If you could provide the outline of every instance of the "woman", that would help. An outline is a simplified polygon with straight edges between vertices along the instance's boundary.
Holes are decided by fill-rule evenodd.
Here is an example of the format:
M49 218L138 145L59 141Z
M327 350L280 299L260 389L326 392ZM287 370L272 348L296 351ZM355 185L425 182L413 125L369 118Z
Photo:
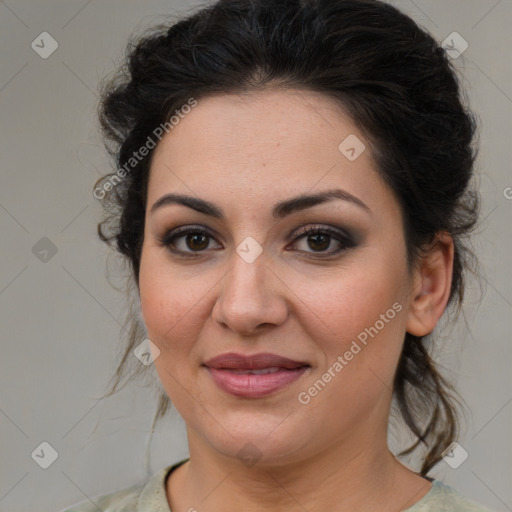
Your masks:
M462 242L477 221L478 201L470 186L476 154L474 117L462 101L460 88L447 54L432 37L397 9L378 0L280 1L222 0L177 23L145 37L130 50L126 69L103 90L100 119L118 169L95 185L94 194L111 214L99 227L100 238L115 245L131 266L145 332L135 318L113 390L135 350L145 369L153 361L163 388L157 420L172 402L186 422L190 457L161 471L143 483L76 506L71 511L246 511L484 511L452 488L426 475L457 441L458 425L454 392L439 373L425 346L447 306L460 307L469 253ZM392 403L417 441L404 452L423 448L420 471L409 469L388 449L387 432Z

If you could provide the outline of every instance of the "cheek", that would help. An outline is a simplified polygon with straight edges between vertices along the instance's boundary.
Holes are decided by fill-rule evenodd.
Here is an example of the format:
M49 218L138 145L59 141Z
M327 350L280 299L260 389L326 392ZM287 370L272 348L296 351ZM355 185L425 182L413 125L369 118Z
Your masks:
M159 356L154 360L154 365L164 388L172 403L181 409L186 411L188 395L182 396L180 390L187 379L187 374L183 372L193 348L193 341L197 334L194 330L194 300L193 294L189 293L190 283L182 279L177 279L169 273L169 268L149 252L142 257L139 281L140 299L142 316L146 325L148 337L160 350ZM190 382L185 387L190 389Z
M148 336L162 351L161 365L164 361L175 366L180 357L185 357L194 347L194 342L197 338L208 315L211 299L208 293L215 281L215 277L205 273L202 277L194 276L194 271L187 269L176 269L171 266L167 258L155 249L150 248L142 254L139 281L141 311L148 332Z
M403 277L402 272L391 269L387 266L373 263L373 266L362 264L358 267L352 266L349 272L341 271L339 275L328 280L314 281L309 282L306 295L301 298L311 305L311 313L329 327L330 332L344 339L356 336L365 329L373 325L396 302L402 304L404 295ZM387 316L392 316L393 324L397 314L396 308Z
M190 296L182 289L185 283L175 279L165 267L160 258L156 257L150 250L142 253L139 280L141 310L148 332L149 338L162 349L168 349L166 338L177 335L180 319L186 318L186 313L191 307L186 299Z
M371 258L351 267L350 272L341 271L338 279L333 279L318 287L312 282L308 290L308 302L312 305L309 324L325 325L329 328L321 330L326 334L319 336L319 331L312 332L305 321L303 326L325 355L323 363L328 370L337 360L340 355L343 359L343 370L336 373L345 377L336 379L358 387L390 385L400 355L406 324L405 305L406 273L399 257L393 263L381 258ZM366 389L371 393L376 390Z

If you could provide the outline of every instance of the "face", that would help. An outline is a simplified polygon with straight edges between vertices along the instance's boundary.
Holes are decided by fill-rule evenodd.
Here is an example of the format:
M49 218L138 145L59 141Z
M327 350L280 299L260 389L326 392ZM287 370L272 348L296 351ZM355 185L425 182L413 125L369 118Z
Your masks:
M332 99L311 91L269 90L246 94L214 96L203 99L161 140L153 155L148 189L145 231L139 278L142 312L149 338L161 351L154 364L168 396L186 422L190 440L222 456L237 457L252 443L263 461L290 461L306 458L350 439L358 446L384 439L392 384L406 328L406 317L411 294L401 213L396 198L377 173L368 141ZM217 365L208 361L227 352L242 355L271 354L292 360L288 365L276 359L259 359L260 367L272 367L271 373L250 374L251 362L229 357ZM317 196L316 200L291 201L299 196ZM191 197L189 201L169 197L160 199L169 194ZM318 194L334 192L319 199Z

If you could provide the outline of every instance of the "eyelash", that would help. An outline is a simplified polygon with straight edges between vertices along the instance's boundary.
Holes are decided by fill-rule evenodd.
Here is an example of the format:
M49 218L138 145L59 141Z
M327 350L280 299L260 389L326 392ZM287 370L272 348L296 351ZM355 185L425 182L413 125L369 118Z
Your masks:
M353 239L349 234L330 227L308 227L297 234L292 243L294 243L301 239L312 235L319 234L328 235L331 239L333 238L339 242L342 247L334 251L298 251L305 253L317 255L313 257L319 258L337 255L356 245ZM207 251L207 248L200 251L183 251L171 247L177 239L189 234L199 234L211 238L215 238L210 232L200 227L190 226L182 226L157 237L160 246L167 248L171 253L190 258L196 257Z

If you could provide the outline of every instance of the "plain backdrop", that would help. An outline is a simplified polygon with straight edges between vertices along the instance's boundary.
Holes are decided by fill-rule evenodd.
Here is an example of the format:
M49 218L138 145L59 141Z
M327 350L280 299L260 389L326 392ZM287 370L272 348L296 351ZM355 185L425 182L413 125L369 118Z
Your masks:
M93 182L110 168L98 134L95 110L98 82L118 64L129 36L195 7L193 2L156 0L7 0L0 3L0 110L1 114L0 267L0 511L5 512L55 512L80 501L132 485L146 477L143 460L155 406L155 394L136 382L113 397L100 401L113 371L125 303L122 295L111 287L105 275L107 251L96 237L96 224L101 214L98 201L92 195ZM455 470L442 460L433 474L495 511L512 510L512 429L511 340L512 294L510 265L512 206L512 137L512 77L511 50L512 2L506 0L403 0L394 2L442 42L456 31L469 45L457 62L472 105L481 120L481 147L478 163L479 185L482 196L482 223L474 243L483 271L481 301L478 283L470 282L465 318L442 338L442 359L471 411L460 442L469 458ZM176 412L158 426L151 447L151 472L188 456L184 426ZM57 457L46 470L40 464L53 455ZM59 47L46 58L41 57L55 45Z

